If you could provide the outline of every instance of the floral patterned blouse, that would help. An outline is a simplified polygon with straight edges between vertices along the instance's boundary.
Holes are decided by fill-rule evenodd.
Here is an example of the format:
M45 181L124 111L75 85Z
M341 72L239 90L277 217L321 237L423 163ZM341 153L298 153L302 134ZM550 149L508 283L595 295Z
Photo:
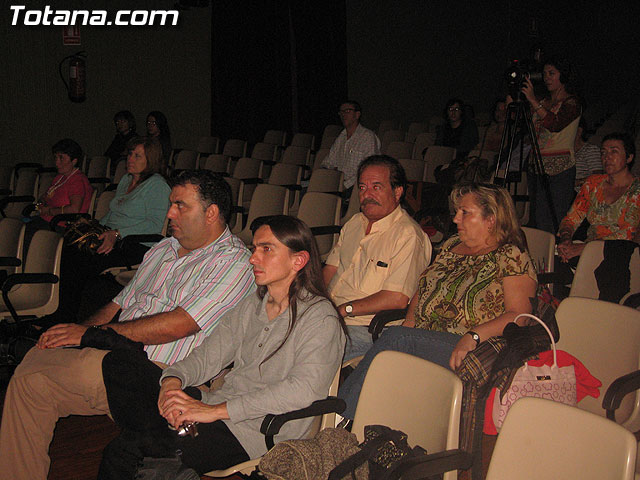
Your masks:
M611 204L604 202L602 185L609 176L605 174L590 175L583 185L566 216L561 222L559 231L569 231L573 233L586 216L590 224L587 234L587 241L600 240L631 240L640 227L640 179L635 178L624 194Z
M461 242L456 234L444 244L440 253L419 279L418 292L419 297L415 312L415 327L419 328L463 334L475 326L493 320L502 314L505 309L502 282L505 277L527 275L536 281L536 271L528 254L512 244L504 245L489 253L480 255L463 255L452 252L452 248Z

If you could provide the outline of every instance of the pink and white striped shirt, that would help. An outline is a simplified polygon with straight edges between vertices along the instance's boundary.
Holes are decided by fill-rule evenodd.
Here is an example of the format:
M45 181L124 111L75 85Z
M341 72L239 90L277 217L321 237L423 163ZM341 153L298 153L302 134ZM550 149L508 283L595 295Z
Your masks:
M227 229L217 240L207 246L193 251L182 257L178 257L179 242L174 238L167 238L152 247L145 255L143 262L132 280L113 301L122 308L119 321L126 321L172 310L180 307L188 313L200 327L199 331L192 335L165 344L144 346L149 359L170 365L183 358L202 342L215 328L223 315L255 289L254 279L249 261L250 253L242 242Z

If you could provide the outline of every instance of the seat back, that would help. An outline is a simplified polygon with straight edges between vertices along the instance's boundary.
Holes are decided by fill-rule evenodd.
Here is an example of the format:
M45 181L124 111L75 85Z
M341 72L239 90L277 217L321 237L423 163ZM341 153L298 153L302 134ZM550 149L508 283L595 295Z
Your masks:
M240 158L246 156L247 152L247 143L245 140L235 139L230 139L225 142L223 153L230 161L228 168L230 174L234 174L233 173L235 166L235 162Z
M268 184L285 186L288 185L299 185L301 181L301 172L297 165L293 164L277 163L272 168L272 169Z
M604 258L604 253L605 241L592 241L587 243L579 259L569 295L572 296L598 299L600 296L600 289L596 277L595 271L600 265ZM629 264L629 292L622 292L623 286L626 290L626 283L620 282L621 296L620 303L623 303L627 296L640 292L640 250L637 246L631 256Z
M265 184L258 184L253 194L249 209L247 222L243 230L236 234L248 245L252 239L252 234L250 230L251 223L258 217L269 215L285 215L288 213L289 197L289 190L281 186ZM236 231L238 230L238 226L236 226Z
M390 156L396 159L407 159L411 158L413 152L414 144L409 142L401 141L392 141L388 146L386 150L385 154Z
M637 370L640 366L640 311L614 303L578 297L568 297L562 301L556 313L556 317L560 333L560 339L557 345L559 349L566 351L580 360L594 377L602 382L600 398L586 397L577 404L579 408L604 416L605 412L602 406L602 397L613 381L619 377ZM616 413L616 420L632 431L640 430L640 390L625 397Z
M300 220L304 221L309 227L339 225L342 201L339 196L327 193L317 192L307 192L302 198L298 211L297 216ZM318 245L320 255L323 256L328 254L337 240L338 234L327 234L325 235L316 235L315 238Z
M20 220L11 218L5 218L0 220L0 257L14 257L23 260L23 252L24 238L26 227L25 223ZM18 267L0 267L0 271L4 271L8 274L12 274L22 270L22 266Z
M195 169L197 165L198 152L191 150L181 150L174 156L173 161L173 170L180 170Z
M436 181L434 174L436 167L442 165L449 164L455 159L456 149L452 147L440 146L434 146L427 147L427 150L424 156L424 160L427 165L426 170L426 181L435 183Z
M397 123L392 120L382 120L380 123L378 128L376 132L378 138L382 139L387 131L393 130L395 128L396 124Z
M425 149L433 145L434 145L436 136L434 132L424 132L418 134L415 139L411 158L423 160L424 154Z
M533 228L525 227L521 227L524 233L527 241L529 252L538 273L549 272L553 272L554 266L555 236L551 233Z
M296 133L293 137L291 143L292 146L297 146L307 148L314 151L315 145L315 137L313 134L303 133Z
M403 142L406 136L406 132L399 130L387 130L379 137L381 142L381 152L384 154L390 155L388 152L391 144L395 142Z
M419 160L403 158L398 158L399 163L403 166L407 177L407 182L419 182L425 180L426 170L426 164L423 160Z
M44 230L37 230L33 237L27 253L23 273L49 273L59 276L63 242L63 238L55 232ZM24 284L16 286L9 292L8 297L19 315L32 315L41 316L50 314L57 310L58 304L59 282L54 284Z
M307 191L310 192L327 192L325 193L340 192L343 190L343 184L344 174L337 170L318 169L313 171L309 183Z
M253 149L251 154L251 158L262 161L276 161L276 148L277 144L273 144L262 142L256 144Z
M637 446L637 442L632 434L613 422L573 407L543 399L526 397L518 400L509 411L497 440L486 477L487 480L505 480L571 479L592 480L611 479L630 480L634 478Z
M344 126L331 124L326 126L323 132L320 148L330 148L334 141L337 136L341 133L344 128Z
M127 164L126 160L121 160L117 163L113 177L113 183L117 185L121 180L127 172Z
M300 146L293 146L293 145L286 148L280 161L283 163L298 165L309 165L310 161L310 152L309 148Z
M93 156L89 158L86 174L87 178L110 178L110 172L111 158L106 156Z
M200 168L206 170L217 173L228 173L228 166L229 162L228 158L221 154L209 154L203 161L201 158Z
M286 132L279 130L268 130L265 134L263 139L263 143L265 143L280 146L284 146L286 142Z
M58 174L57 169L53 168L46 168L40 169L39 174L38 197L42 197L47 191L51 187L53 180Z
M383 351L376 356L370 366L364 381L355 414L351 432L356 435L359 441L364 441L364 429L366 425L378 424L406 432L410 446L419 445L431 453L458 448L459 426L462 398L462 382L452 371L418 357L395 351ZM445 475L445 479L456 478L455 472L450 472Z
M115 196L116 192L114 191L103 191L99 196L96 202L94 218L98 220L102 219L109 211L110 207L108 206Z
M219 151L220 142L220 138L211 136L202 136L198 142L197 151L201 154L209 155L210 154L217 154Z
M428 123L413 122L408 125L405 141L413 144L418 134L428 132Z
M237 207L238 211L234 213L232 211L228 224L229 227L232 231L237 228L242 229L242 212L239 207L242 207L242 200L244 193L244 181L231 177L224 177L225 180L231 188L232 196L232 206Z
M316 152L312 170L315 170L319 168L321 168L322 163L330 151L330 148L321 148Z
M352 191L347 209L344 215L341 219L340 224L343 225L354 215L360 211L359 190L356 184Z

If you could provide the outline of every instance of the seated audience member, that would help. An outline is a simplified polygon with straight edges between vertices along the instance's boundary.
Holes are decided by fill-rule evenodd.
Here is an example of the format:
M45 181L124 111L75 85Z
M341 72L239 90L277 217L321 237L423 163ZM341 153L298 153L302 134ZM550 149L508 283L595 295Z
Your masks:
M323 168L340 170L344 175L344 181L345 195L347 199L356 181L356 175L360 162L367 157L380 153L380 141L374 132L360 125L361 111L360 103L353 101L346 101L340 105L339 113L344 129L336 139L321 165Z
M147 136L157 140L160 144L162 151L162 156L163 160L161 172L159 173L166 174L172 150L171 137L167 119L163 113L159 111L152 111L147 116L146 126L147 130Z
M53 180L50 186L38 200L37 209L40 215L32 218L26 225L25 242L25 251L28 251L28 246L33 235L38 229L49 229L49 223L55 215L66 213L88 213L93 190L85 174L80 171L80 163L82 162L83 154L81 147L74 141L70 139L63 139L54 144L52 149L58 174Z
M171 193L171 207L167 215L173 228L173 237L164 239L150 249L133 279L121 293L83 324L59 324L43 333L37 346L30 350L16 370L8 386L0 428L0 471L3 477L15 480L46 480L49 467L48 450L58 418L70 415L92 415L109 413L102 371L102 360L107 351L89 347L107 333L101 330L107 328L134 341L145 343L146 356L151 361L167 365L182 359L210 335L215 336L221 317L254 290L248 259L250 255L243 242L230 233L225 221L231 209L231 191L225 181L206 171L186 171L175 179ZM121 310L118 323L108 322ZM81 345L84 349L62 348Z
M601 150L601 161L605 173L590 176L586 179L569 211L560 224L558 235L560 239L557 252L564 263L574 259L575 263L585 247L585 243L573 243L572 238L575 231L586 217L589 223L586 241L601 240L627 240L640 241L640 181L630 171L635 159L635 145L631 137L625 133L611 133L603 138Z
M111 173L114 173L118 161L126 159L128 152L128 142L137 135L136 130L136 122L132 113L127 110L116 112L113 119L116 129L116 133L111 143L103 155L111 157Z
M357 175L361 212L353 216L342 228L337 244L327 258L323 273L331 298L338 307L338 313L347 320L349 335L345 356L345 361L365 353L373 344L367 327L374 315L381 310L404 308L416 290L418 274L431 262L431 244L428 237L400 205L406 186L406 176L403 168L395 159L382 155L375 155L366 159L360 164Z
M575 191L579 192L584 182L590 175L603 173L602 164L600 153L600 148L596 145L587 142L589 136L587 132L586 120L581 116L579 123L574 143L574 153L576 161L576 168Z
M62 257L60 285L60 305L55 317L58 321L74 322L83 296L90 296L89 292L85 294L85 285L90 286L101 272L108 268L118 266L135 265L141 262L144 254L150 248L146 245L130 241L122 242L127 236L139 234L161 234L169 203L170 189L163 176L158 173L161 169L162 159L160 146L149 139L138 137L129 142L130 151L127 161L127 173L118 184L115 196L110 203L108 213L98 221L109 229L98 237L102 242L95 255L80 250L73 245L65 246Z
M492 120L485 132L485 133L482 145L482 151L490 151L498 153L500 149L501 142L505 126L507 107L506 102L503 98L498 100L494 103L492 115Z
M447 101L443 114L445 123L438 128L436 138L435 145L454 147L457 151L456 160L463 160L467 157L468 153L475 148L479 141L479 137L477 127L473 119L468 117L465 108L465 103L461 100L456 98L452 98Z
M385 350L399 351L420 357L453 370L459 367L466 354L476 348L479 343L493 336L500 335L507 324L513 321L519 313L531 313L530 297L535 296L537 284L535 269L526 249L526 240L520 228L511 197L505 189L491 184L456 185L450 196L456 210L454 221L458 227L458 233L446 241L433 263L420 276L417 293L413 296L403 325L387 329L340 388L339 396L347 402L347 408L343 414L347 418L353 418L363 382L369 366L378 353Z
M223 318L215 333L206 339L201 347L163 371L158 366L142 359L142 363L149 372L140 378L128 373L141 371L140 361L124 351L112 352L104 361L105 376L114 377L121 395L109 394L110 406L116 420L123 428L122 434L105 449L98 479L133 478L137 464L146 456L166 457L179 453L182 463L202 474L212 469L223 469L267 453L260 427L266 413L278 414L308 406L314 401L325 397L340 364L344 348L344 324L328 298L321 274L320 257L312 232L301 220L287 216L261 217L253 239L253 253L250 259L258 292L246 298ZM182 389L203 384L232 362L234 366L226 376L223 387L212 392L191 391L196 399ZM304 437L312 422L311 418L296 420L286 424L277 437L279 441ZM197 422L198 436L194 438L181 437L167 427L179 428L186 422Z

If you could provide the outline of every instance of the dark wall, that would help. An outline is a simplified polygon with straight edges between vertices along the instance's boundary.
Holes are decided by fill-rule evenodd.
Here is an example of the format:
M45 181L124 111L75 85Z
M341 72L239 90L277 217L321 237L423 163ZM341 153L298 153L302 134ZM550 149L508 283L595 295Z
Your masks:
M347 94L346 63L345 9L343 1L328 1L320 3L306 0L285 2L281 1L256 2L245 0L215 1L213 8L213 129L224 137L243 137L252 143L259 142L267 129L320 133L327 123L335 122L336 103Z
M526 57L534 44L541 43L547 52L558 52L571 60L584 82L584 97L595 118L637 95L640 70L637 22L640 10L636 1L613 2L523 1L470 2L435 0L349 0L347 4L347 22L349 85L349 95L361 101L364 109L363 122L375 127L383 119L397 119L407 126L410 121L424 121L434 114L440 114L447 98L458 95L474 106L476 111L487 111L496 95L502 91L502 73L512 59Z
M0 124L2 139L0 143L0 165L9 165L23 161L42 161L43 155L49 153L51 145L61 137L75 138L90 155L101 155L109 144L115 132L112 119L115 111L128 108L135 114L139 131L145 132L145 115L150 110L163 111L169 120L174 145L187 146L201 135L209 135L211 112L211 8L181 11L178 26L150 27L80 27L82 45L78 46L62 46L62 26L36 27L12 26L8 4L4 4L0 20L0 31L3 41L0 105ZM64 57L80 50L87 51L87 101L78 104L70 102L58 73L58 64ZM46 3L57 9L105 9L113 15L119 9L172 9L175 2L145 0L132 2L121 0L82 2L77 0L64 2L32 1L28 8L43 8Z

